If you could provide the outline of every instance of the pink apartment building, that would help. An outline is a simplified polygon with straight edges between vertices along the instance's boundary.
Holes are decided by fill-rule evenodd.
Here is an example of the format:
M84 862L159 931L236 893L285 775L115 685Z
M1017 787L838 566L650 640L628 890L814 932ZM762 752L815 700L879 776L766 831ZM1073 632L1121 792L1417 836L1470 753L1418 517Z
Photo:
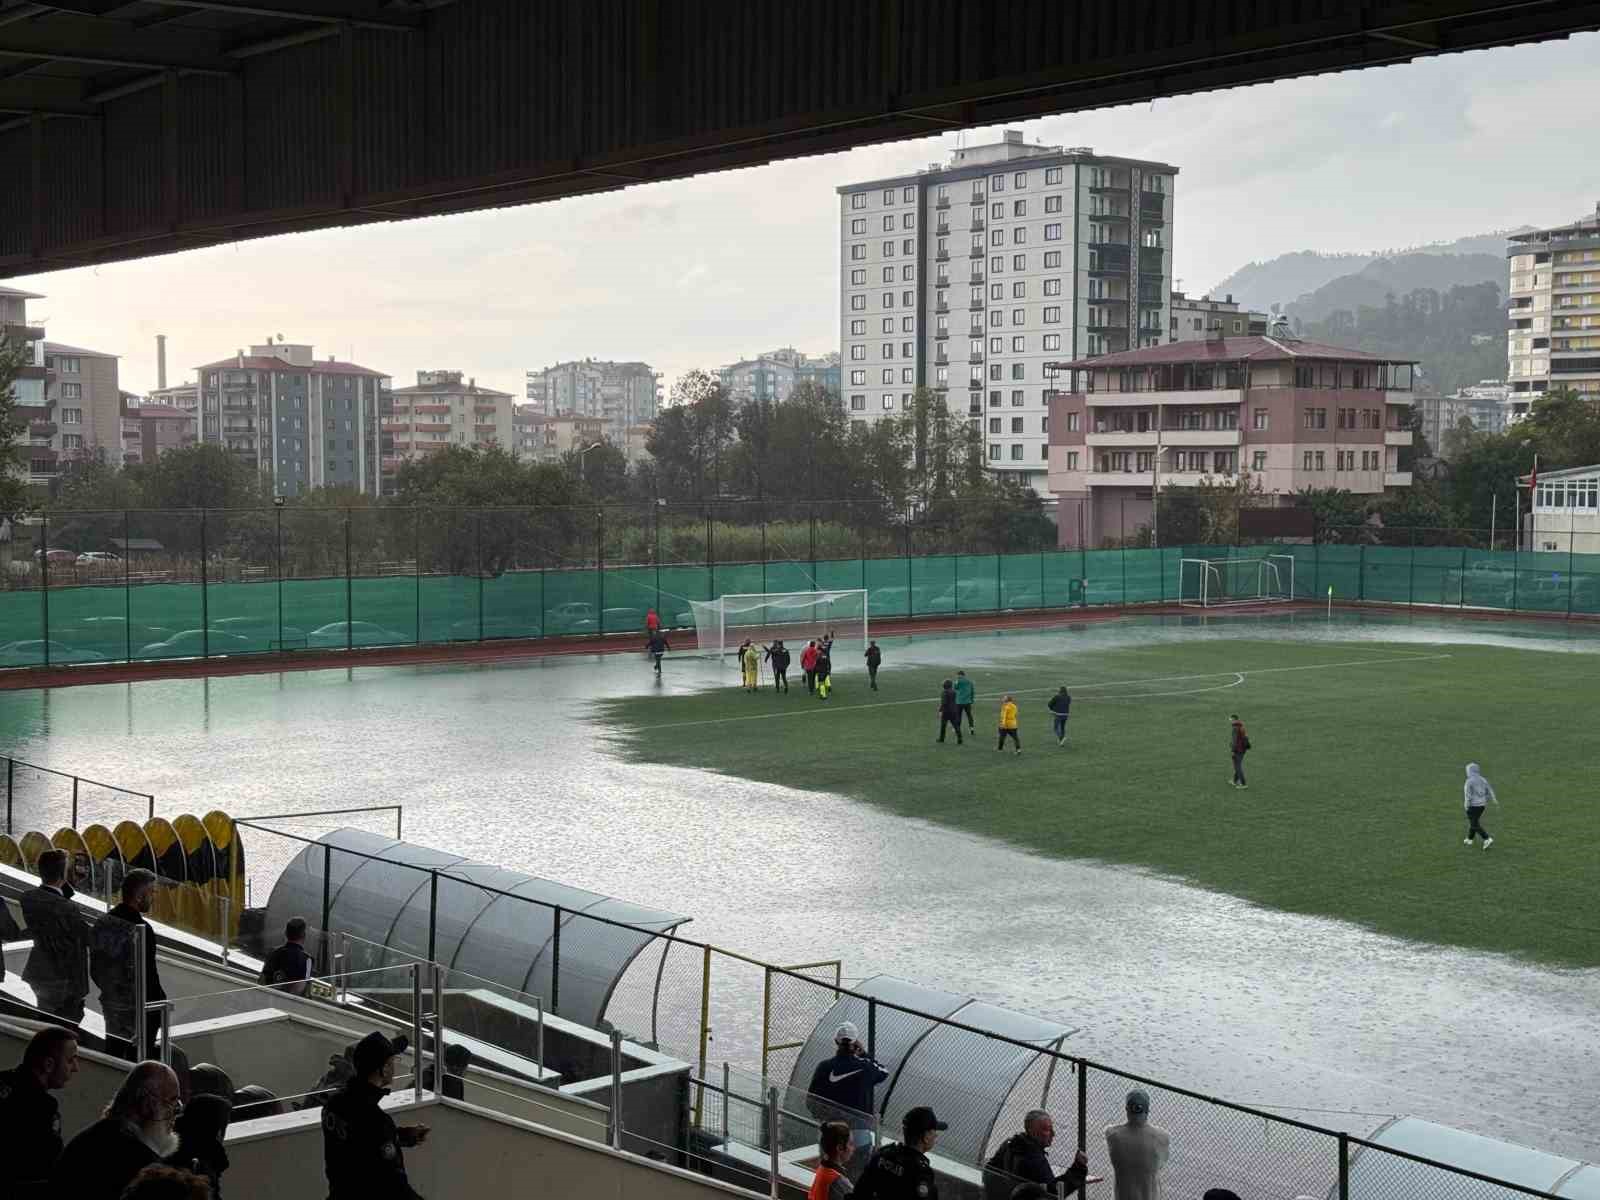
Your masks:
M1097 547L1105 538L1127 537L1151 522L1153 495L1160 488L1249 472L1281 506L1301 488L1338 488L1370 495L1411 484L1411 474L1399 469L1399 451L1413 443L1409 425L1414 363L1281 335L1224 337L1138 349L1046 365L1055 382L1049 405L1048 486L1057 497L1060 545Z

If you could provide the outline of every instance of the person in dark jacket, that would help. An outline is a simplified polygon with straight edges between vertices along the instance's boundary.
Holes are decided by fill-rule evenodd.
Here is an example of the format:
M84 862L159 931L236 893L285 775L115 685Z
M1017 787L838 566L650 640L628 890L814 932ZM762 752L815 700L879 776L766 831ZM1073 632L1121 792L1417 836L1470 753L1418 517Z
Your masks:
M223 1143L231 1115L231 1103L221 1096L203 1095L193 1098L177 1118L174 1128L179 1138L178 1150L164 1160L169 1164L205 1177L210 1183L213 1200L221 1200L220 1178L230 1164Z
M329 1200L421 1200L408 1182L402 1150L424 1143L430 1129L425 1125L399 1127L379 1105L393 1082L395 1058L409 1046L405 1037L388 1038L375 1030L358 1043L352 1056L357 1075L323 1105L322 1114L326 1173L329 1184Z
M159 1062L147 1061L136 1064L128 1073L102 1117L68 1142L52 1176L51 1194L81 1200L115 1200L143 1168L157 1163L178 1149L178 1139L172 1128L181 1107L178 1080L171 1070Z
M671 648L668 642L658 629L650 634L646 649L654 663L654 672L657 676L661 676L661 664L663 656Z
M940 721L938 743L944 743L946 739L946 726L953 728L958 744L964 744L961 723L961 709L951 680L947 679L943 681L939 707Z
M1233 769L1233 786L1240 788L1247 787L1243 766L1244 757L1251 747L1244 725L1237 714L1230 714L1230 751Z
M85 954L88 925L71 899L73 891L67 880L69 856L65 850L51 849L40 854L37 865L41 879L41 885L22 894L19 901L33 946L21 975L34 991L39 1009L76 1024L82 1019L88 988Z
M292 917L285 923L285 942L274 949L267 955L258 979L259 983L276 987L293 995L304 996L313 973L311 957L304 948L307 931L307 921L302 917Z
M1056 1182L1064 1184L1066 1193L1076 1192L1087 1179L1087 1156L1080 1150L1066 1171L1058 1175L1053 1170L1047 1153L1055 1138L1053 1120L1049 1113L1039 1108L1025 1114L1022 1131L1007 1139L985 1165L983 1179L985 1200L1009 1200L1020 1183L1033 1183L1053 1192Z
M1048 708L1053 717L1054 731L1059 746L1064 745L1071 704L1071 697L1066 686L1062 685L1059 690L1048 703Z
M940 1121L931 1108L920 1106L907 1110L902 1123L902 1143L890 1143L874 1153L862 1174L853 1194L854 1200L938 1200L937 1179L927 1156L936 1144L939 1132L948 1129L948 1125Z
M35 1033L28 1043L21 1064L0 1074L0 1173L8 1180L22 1184L48 1181L63 1148L59 1102L49 1093L63 1088L76 1072L78 1044L74 1030L53 1026Z
M888 1072L868 1054L859 1039L859 1029L848 1020L837 1027L834 1039L835 1055L817 1064L810 1082L806 1102L808 1111L821 1121L842 1121L850 1126L856 1154L853 1164L854 1173L858 1175L865 1165L865 1151L872 1145L876 1113L875 1088L888 1078Z
M142 1168L120 1195L119 1200L212 1200L214 1195L206 1176L181 1168L158 1164Z
M819 645L815 668L816 690L818 696L824 700L828 699L832 689L831 676L831 651L832 641L831 637Z
M135 1059L135 990L134 930L143 929L146 1003L167 999L158 974L156 934L144 917L152 905L157 876L147 869L135 868L123 878L120 902L99 919L93 927L90 974L99 988L108 1050L129 1059ZM146 1053L152 1052L160 1029L160 1012L146 1012Z
M882 661L882 652L875 641L870 641L864 655L869 674L870 690L878 690L877 683L877 674Z
M765 658L770 664L773 676L774 690L786 693L789 689L786 673L793 658L781 639L777 639L765 650Z

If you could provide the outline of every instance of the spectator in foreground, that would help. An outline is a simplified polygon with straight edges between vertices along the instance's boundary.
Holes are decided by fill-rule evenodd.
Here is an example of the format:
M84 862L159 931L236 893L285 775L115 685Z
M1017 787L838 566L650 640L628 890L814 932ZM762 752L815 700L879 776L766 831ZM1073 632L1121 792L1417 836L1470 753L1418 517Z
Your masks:
M143 915L151 909L157 876L145 868L134 868L123 878L120 902L99 919L93 928L90 973L100 990L108 1052L135 1059L136 1050L134 930L143 929L146 1003L167 999L158 974L156 934ZM160 1012L146 1012L146 1052L152 1052L160 1029Z
M240 1122L280 1115L288 1111L288 1107L278 1099L275 1093L261 1085L251 1084L238 1089L231 1097L232 1119Z
M120 1194L119 1200L208 1200L215 1195L204 1175L165 1165L154 1165L143 1168Z
M465 1045L446 1043L443 1050L444 1070L439 1086L435 1088L435 1067L432 1062L423 1068L423 1089L437 1092L449 1099L464 1100L464 1076L474 1060L471 1052Z
M53 849L41 853L37 862L41 883L19 897L22 911L33 946L22 972L23 979L34 990L37 1006L45 1012L75 1024L82 1020L89 982L86 967L87 926L77 907L71 901L73 890L67 880L69 856L65 850Z
M167 1158L167 1164L203 1177L209 1182L210 1194L217 1200L221 1198L220 1178L230 1165L223 1142L233 1109L227 1100L218 1096L204 1095L194 1098L178 1117L174 1127L179 1139L178 1150Z
M1007 1139L985 1165L983 1176L985 1200L1009 1200L1019 1182L1044 1186L1043 1196L1056 1183L1064 1184L1066 1193L1077 1191L1087 1179L1087 1156L1081 1151L1077 1152L1070 1167L1059 1175L1054 1173L1047 1153L1055 1138L1053 1119L1046 1110L1036 1109L1025 1114L1022 1131Z
M850 1126L842 1121L825 1121L819 1128L819 1161L806 1200L841 1200L852 1195L853 1186L845 1171L855 1152Z
M217 1065L209 1063L200 1063L192 1067L189 1072L189 1090L192 1098L204 1095L214 1095L230 1100L235 1090L231 1079L225 1071Z
M48 1181L63 1148L59 1104L50 1092L64 1088L77 1071L78 1044L74 1030L52 1026L34 1034L26 1046L21 1064L0 1074L0 1168L6 1180L21 1183Z
M427 1125L399 1127L379 1105L393 1083L396 1057L410 1045L402 1035L391 1040L377 1030L359 1041L352 1056L356 1076L324 1104L322 1115L326 1173L329 1183L329 1200L420 1200L406 1176L402 1149L422 1145L430 1131Z
M888 1072L868 1054L859 1040L859 1032L854 1023L846 1021L838 1026L834 1039L835 1055L817 1064L808 1088L807 1109L820 1120L842 1122L851 1128L857 1163L850 1178L859 1176L873 1141L873 1128L876 1111L875 1088L888 1078Z
M1150 1099L1145 1091L1136 1089L1128 1093L1125 1101L1127 1120L1124 1124L1110 1126L1105 1129L1109 1160L1113 1169L1116 1200L1160 1200L1159 1174L1170 1156L1170 1139L1166 1131L1149 1123Z
M1042 1185L1031 1183L1023 1183L1017 1185L1009 1194L1006 1200L1051 1200L1055 1194Z
M264 962L258 982L297 996L305 996L312 973L312 960L304 947L307 931L306 919L297 916L288 920L285 927L285 942L270 952Z
M958 694L950 679L943 680L939 709L940 722L938 742L942 744L945 740L947 726L953 727L958 744L964 744L961 726L961 714L958 698Z
M176 1075L167 1067L156 1061L143 1061L132 1067L104 1112L104 1116L74 1137L65 1147L52 1178L51 1190L55 1195L74 1200L113 1200L141 1170L177 1152L179 1142L173 1125L182 1108Z
M932 1108L919 1106L907 1111L902 1122L903 1142L887 1144L874 1153L861 1176L854 1195L859 1200L937 1200L937 1179L927 1156L937 1143L938 1133L948 1129L948 1125L938 1120Z

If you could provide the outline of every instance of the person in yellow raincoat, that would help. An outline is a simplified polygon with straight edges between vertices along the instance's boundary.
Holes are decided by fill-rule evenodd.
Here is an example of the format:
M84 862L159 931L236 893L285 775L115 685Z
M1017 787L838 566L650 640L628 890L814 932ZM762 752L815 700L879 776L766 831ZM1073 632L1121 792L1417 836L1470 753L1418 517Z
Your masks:
M739 657L742 669L742 676L743 686L746 691L755 692L758 688L758 678L759 654L753 642L747 639L741 646L739 650Z

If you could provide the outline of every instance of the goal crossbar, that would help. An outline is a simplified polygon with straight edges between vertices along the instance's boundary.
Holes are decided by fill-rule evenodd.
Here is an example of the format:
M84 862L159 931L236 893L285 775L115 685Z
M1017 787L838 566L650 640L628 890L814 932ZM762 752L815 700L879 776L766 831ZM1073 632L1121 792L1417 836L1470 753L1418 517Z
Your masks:
M1185 558L1180 561L1179 605L1191 607L1216 607L1251 604L1294 598L1294 556L1285 554L1268 554L1263 556L1228 558Z

